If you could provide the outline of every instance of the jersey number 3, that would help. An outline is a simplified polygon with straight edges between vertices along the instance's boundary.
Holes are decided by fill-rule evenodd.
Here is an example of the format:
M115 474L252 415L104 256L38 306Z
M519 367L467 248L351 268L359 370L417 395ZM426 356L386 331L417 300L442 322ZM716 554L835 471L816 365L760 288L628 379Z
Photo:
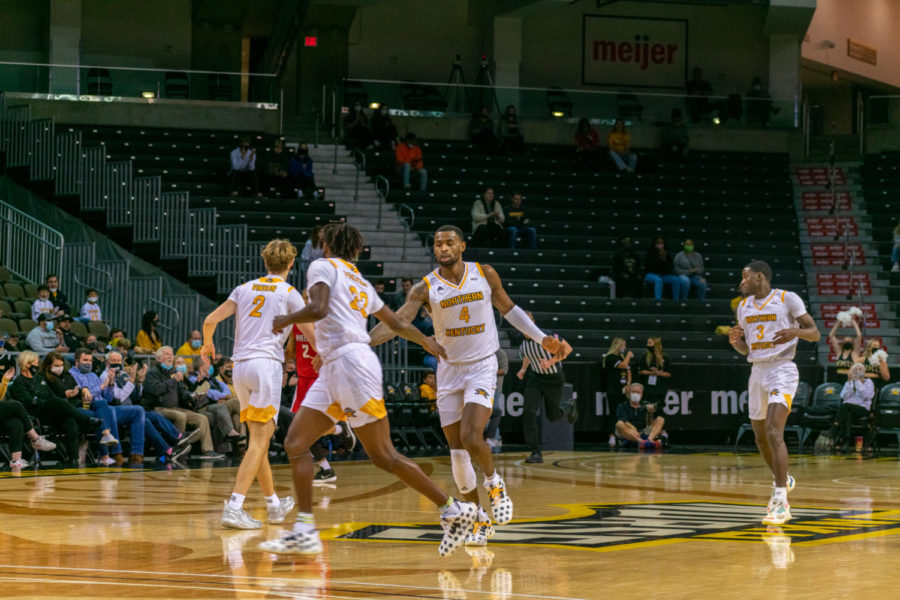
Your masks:
M764 325L759 325L756 327L757 331L756 339L761 341L764 337L765 333L765 329Z
M249 314L250 317L262 318L260 311L265 303L265 297L262 295L257 295L253 300L253 307Z
M349 291L353 297L349 304L352 309L360 312L364 319L368 317L366 309L368 302L368 294L364 291L358 291L354 286L350 286Z

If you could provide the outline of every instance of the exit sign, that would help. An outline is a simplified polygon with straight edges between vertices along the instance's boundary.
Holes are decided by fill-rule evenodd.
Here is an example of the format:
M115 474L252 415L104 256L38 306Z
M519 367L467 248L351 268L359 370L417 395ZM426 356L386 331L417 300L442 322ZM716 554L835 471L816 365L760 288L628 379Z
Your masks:
M305 36L304 41L304 46L309 47L317 47L318 43L318 38L315 36Z

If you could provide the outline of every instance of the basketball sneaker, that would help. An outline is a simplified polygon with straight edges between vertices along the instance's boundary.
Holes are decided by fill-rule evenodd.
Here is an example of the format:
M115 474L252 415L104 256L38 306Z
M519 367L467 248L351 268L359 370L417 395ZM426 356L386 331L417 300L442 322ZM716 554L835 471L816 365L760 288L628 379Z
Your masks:
M338 434L343 448L349 453L355 448L357 441L356 437L350 425L343 421L340 425L342 430L340 434Z
M762 520L762 524L769 525L781 525L788 521L791 517L790 508L786 500L778 499L774 499L772 508Z
M38 436L36 439L31 442L32 448L39 451L46 451L48 452L53 450L56 448L56 444L46 439L42 436Z
M267 504L268 520L269 523L278 524L283 523L286 517L294 507L294 501L293 497L288 496L279 499L279 504L274 506Z
M481 520L483 517L479 514L479 519L474 523L472 532L467 537L465 543L466 546L487 546L487 540L493 537L495 533L495 530L489 519L485 520Z
M321 554L323 550L323 546L317 530L313 529L310 531L299 533L291 531L280 538L266 541L259 544L258 548L263 551L276 554L293 554L310 555Z
M795 488L796 483L794 478L788 473L787 480L786 490L788 494ZM773 505L774 501L774 494L775 482L773 481L772 495L769 502L767 506L767 512L772 512Z
M252 518L245 510L232 508L228 506L228 501L225 501L221 522L223 527L237 529L262 529L262 522Z
M439 546L439 556L447 556L451 554L463 544L477 517L477 506L473 503L454 500L450 507L443 511L441 515L441 525L444 531L443 538Z
M489 484L486 480L484 486L488 493L491 503L492 512L494 521L499 525L504 525L510 522L513 516L513 503L507 494L504 481L498 476L495 484Z
M330 469L321 469L315 474L314 479L314 483L327 483L336 481L337 477L334 469L328 468Z

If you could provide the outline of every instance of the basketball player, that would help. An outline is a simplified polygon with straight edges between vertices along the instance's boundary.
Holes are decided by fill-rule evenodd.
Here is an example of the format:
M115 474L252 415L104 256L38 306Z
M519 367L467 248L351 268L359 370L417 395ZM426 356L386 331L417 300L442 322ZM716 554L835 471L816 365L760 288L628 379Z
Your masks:
M286 334L273 335L272 320L286 310L300 310L305 304L300 293L285 280L294 263L298 251L288 240L276 239L267 244L261 254L268 274L260 279L247 282L234 289L227 300L206 317L203 325L204 343L200 353L213 360L215 353L213 336L218 323L235 314L236 320L233 360L233 385L240 404L240 420L248 424L249 443L237 473L233 492L225 504L221 521L223 526L241 529L260 529L263 523L252 518L243 508L243 502L253 480L257 479L266 498L269 523L282 523L294 505L294 498L288 497L279 500L275 492L272 473L268 458L268 446L276 426L280 404L281 375ZM306 324L302 331L310 340L314 340L313 328Z
M286 359L296 358L296 371L297 381L295 397L291 409L291 413L297 413L308 391L318 376L318 368L320 361L315 350L298 325L293 325L291 338L286 349ZM313 458L319 469L314 478L315 483L330 483L336 481L336 474L327 459L327 452L320 439L311 448ZM356 440L351 428L347 423L335 423L334 429L325 435L339 435L343 446L349 453L355 446ZM305 301L307 298L306 293L302 292Z
M302 310L274 319L275 330L294 323L316 323L316 347L322 359L319 376L308 392L289 430L285 445L298 498L298 516L292 532L280 539L264 542L258 546L263 551L285 554L317 554L322 552L322 544L313 522L312 507L313 466L309 449L316 440L334 427L336 421L348 420L372 462L378 467L392 474L439 506L444 534L438 553L445 556L455 551L463 542L477 514L476 505L451 498L426 475L416 463L398 453L391 442L389 425L383 399L381 366L370 346L366 326L368 315L372 314L405 338L420 345L434 355L444 355L444 349L432 338L427 338L407 321L398 317L377 295L373 287L353 265L363 247L362 235L355 228L343 223L327 225L322 231L324 258L313 261L307 273L309 303Z
M783 431L799 380L798 369L793 361L798 338L817 343L821 334L797 293L771 288L772 272L768 264L762 261L753 261L743 269L740 290L745 297L737 308L737 323L729 332L729 342L738 352L747 356L752 367L748 385L748 408L757 446L775 478L775 488L762 524L781 525L791 518L787 494L795 485L794 478L788 475L788 453L783 438Z
M431 314L436 338L446 351L447 357L439 362L437 372L437 405L442 427L451 450L451 463L454 479L465 500L479 504L479 517L466 545L484 546L494 533L492 523L479 503L476 474L472 466L472 458L478 463L484 474L483 485L489 496L494 520L501 525L508 523L513 517L513 504L507 493L505 483L495 470L491 449L485 441L483 433L491 414L496 383L497 361L495 356L499 343L493 310L495 306L508 322L530 339L537 341L548 351L564 359L572 349L567 343L541 331L523 310L514 304L505 291L498 275L492 267L463 261L462 255L466 247L464 233L457 227L445 224L435 232L433 249L440 266L411 289L405 303L398 311L399 316L410 319L424 305ZM383 343L395 336L380 324L372 332L372 346Z

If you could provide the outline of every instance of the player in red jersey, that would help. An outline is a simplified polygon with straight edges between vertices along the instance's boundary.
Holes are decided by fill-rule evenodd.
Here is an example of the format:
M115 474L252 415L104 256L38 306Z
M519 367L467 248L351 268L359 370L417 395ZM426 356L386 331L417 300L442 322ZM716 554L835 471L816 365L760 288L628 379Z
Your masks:
M286 353L287 358L292 355L296 357L296 374L297 380L296 393L291 409L293 413L297 413L308 391L318 377L318 368L321 362L317 360L318 354L297 325L293 325L291 337L289 341ZM329 483L336 481L336 474L326 457L327 451L323 438L311 447L313 458L319 469L314 478L314 482ZM351 427L344 421L335 424L334 429L326 435L336 435L340 437L342 446L349 452L355 447L356 439Z

